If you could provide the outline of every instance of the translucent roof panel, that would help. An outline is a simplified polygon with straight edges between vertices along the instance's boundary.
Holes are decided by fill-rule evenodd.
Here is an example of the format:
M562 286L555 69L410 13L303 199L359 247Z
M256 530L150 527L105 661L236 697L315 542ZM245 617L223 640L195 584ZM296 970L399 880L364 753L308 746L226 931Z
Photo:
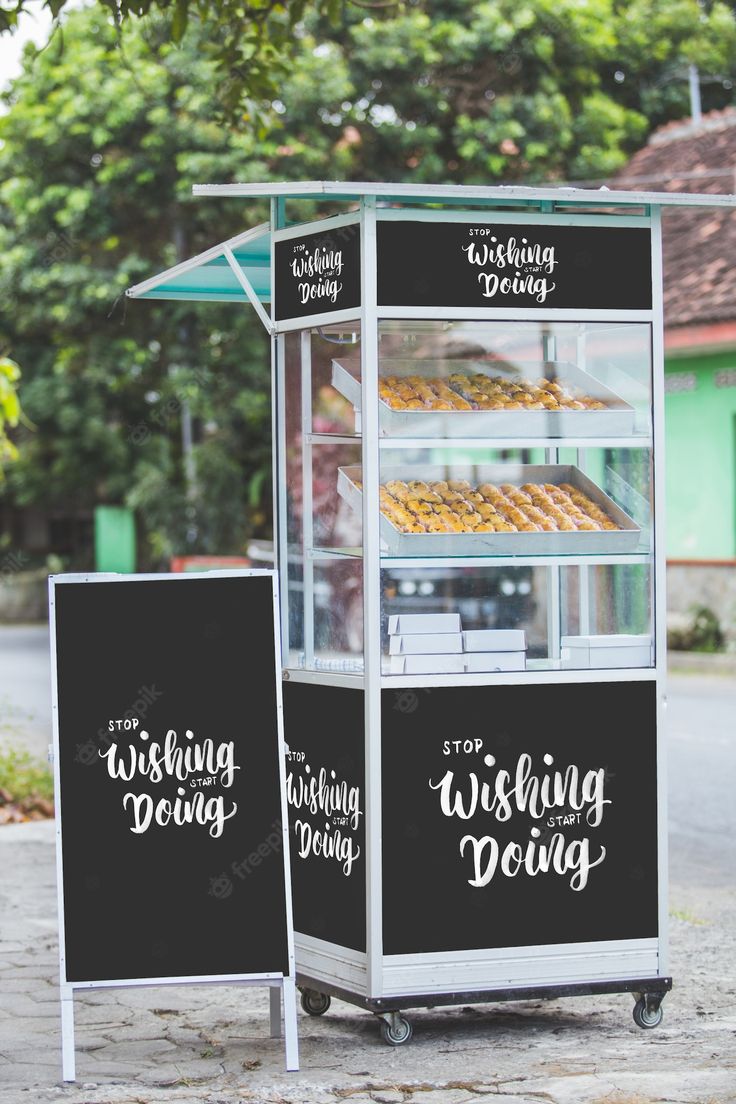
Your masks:
M230 252L245 279L251 286L259 302L269 302L271 297L270 276L270 238L269 225L265 223L222 243L147 280L128 289L127 296L140 299L197 300L249 303L249 296L226 254Z

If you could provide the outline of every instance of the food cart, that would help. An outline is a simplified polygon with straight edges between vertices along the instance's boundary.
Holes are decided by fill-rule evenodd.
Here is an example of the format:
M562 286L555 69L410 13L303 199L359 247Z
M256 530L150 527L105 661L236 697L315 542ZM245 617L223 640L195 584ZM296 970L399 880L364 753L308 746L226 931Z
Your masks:
M202 185L194 194L271 200L271 220L128 291L132 297L250 301L272 336L275 547L281 579L284 700L297 965L304 1011L319 1016L336 996L377 1014L385 1041L397 1046L412 1037L407 1008L619 992L632 993L637 1025L656 1027L670 983L667 949L667 807L663 716L666 666L663 442L662 207L734 204L734 197L515 187L465 187L312 182L277 185Z

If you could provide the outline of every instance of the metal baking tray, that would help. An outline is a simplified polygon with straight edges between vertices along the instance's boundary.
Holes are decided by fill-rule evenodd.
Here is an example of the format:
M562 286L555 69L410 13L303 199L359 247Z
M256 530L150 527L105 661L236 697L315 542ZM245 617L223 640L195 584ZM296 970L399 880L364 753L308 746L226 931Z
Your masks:
M453 372L478 373L515 379L555 378L605 403L605 410L553 411L542 410L478 411L396 411L380 400L380 435L386 437L443 438L473 438L511 437L528 438L599 437L629 437L635 435L635 409L595 378L569 362L523 362L456 360L419 361L395 358L381 358L380 375L436 377L448 378ZM361 403L359 363L346 360L332 360L332 384L359 412Z
M399 556L549 555L610 554L633 552L639 547L641 531L634 521L585 474L574 465L527 465L507 463L502 465L390 467L381 469L381 484L397 479L407 481L419 478L426 481L449 479L467 479L474 487L487 481L496 484L509 483L519 486L527 482L562 484L568 483L578 488L603 509L621 528L616 531L603 531L488 533L403 533L380 513L380 531L382 550L390 555ZM362 509L362 492L354 482L362 479L360 465L338 468L338 492L358 514Z

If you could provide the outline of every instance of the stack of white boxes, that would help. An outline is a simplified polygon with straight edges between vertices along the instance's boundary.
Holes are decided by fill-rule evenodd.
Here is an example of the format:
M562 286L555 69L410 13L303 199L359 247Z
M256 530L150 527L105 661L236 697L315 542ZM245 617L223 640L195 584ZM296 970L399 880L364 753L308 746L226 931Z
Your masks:
M483 672L524 670L526 665L526 643L524 630L495 629L463 631L459 614L401 614L388 617L390 674L478 673Z
M574 669L595 668L648 667L654 663L652 638L650 635L609 634L601 635L561 636L561 667Z

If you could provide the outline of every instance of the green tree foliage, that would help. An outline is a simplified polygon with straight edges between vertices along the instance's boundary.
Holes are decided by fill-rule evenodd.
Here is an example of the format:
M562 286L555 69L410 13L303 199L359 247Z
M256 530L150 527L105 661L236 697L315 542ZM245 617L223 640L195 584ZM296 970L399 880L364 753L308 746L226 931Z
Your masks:
M36 430L23 432L19 461L10 470L3 493L19 504L89 508L98 503L128 503L138 510L152 561L184 550L233 552L268 525L270 426L267 344L250 309L212 304L128 303L121 297L125 287L268 216L265 208L234 201L191 199L191 183L329 178L484 183L599 177L617 170L654 124L687 113L687 64L694 62L720 82L705 86L704 108L727 103L736 53L733 13L721 2L702 8L693 0L409 0L369 12L354 3L343 6L337 25L314 3L292 27L279 61L278 91L259 107L261 122L231 109L243 92L242 73L217 69L219 5L190 6L188 30L178 41L169 16L128 19L121 32L102 2L70 13L45 50L26 55L26 71L6 96L9 111L0 120L0 342L24 368L22 402ZM187 491L181 455L181 420L185 401L194 418L197 485ZM274 19L295 17L298 8L287 5Z
M344 140L350 144L349 169L355 179L408 179L426 182L485 183L600 178L617 171L655 125L689 114L688 65L695 62L702 69L705 111L732 102L731 82L736 80L736 32L732 10L723 3L713 3L707 12L694 0L571 0L426 0L410 3L377 19L350 12L337 34L316 18L308 23L309 36L322 55L325 73L346 75L343 100L317 99L322 89L307 87L308 73L301 82L303 97L287 103L290 129L306 135L315 112L329 125L343 128Z
M92 9L71 14L63 35L35 57L9 95L10 109L0 120L0 341L24 367L23 402L34 428L20 433L20 457L10 471L3 493L20 505L35 504L61 513L93 508L94 504L130 502L140 511L150 557L160 561L174 551L238 550L267 515L269 430L268 351L265 335L249 309L173 304L126 304L123 289L160 268L245 228L243 208L191 200L191 182L203 177L257 179L266 171L247 132L230 132L212 123L212 68L193 43L184 50L165 43L165 24L128 37L122 54L104 11ZM188 401L195 423L195 460L203 478L187 498L181 459L181 419L183 402ZM247 216L257 222L266 212L250 210Z
M4 463L17 458L17 451L16 447L8 435L8 431L18 426L21 413L17 391L20 372L18 365L8 357L0 356L0 480L4 478Z
M254 110L258 100L272 95L288 70L288 59L295 29L303 17L307 6L306 0L97 0L118 32L127 32L131 23L162 15L166 18L170 41L181 43L191 24L207 24L208 34L200 39L200 50L214 62L219 80L228 82L224 94L230 108L238 104ZM0 0L0 33L14 31L23 12L30 8L29 0ZM338 20L342 7L342 0L313 0L309 8L334 25ZM57 23L69 7L70 0L44 0L43 5ZM371 7L394 6L393 0L345 0L350 4Z

